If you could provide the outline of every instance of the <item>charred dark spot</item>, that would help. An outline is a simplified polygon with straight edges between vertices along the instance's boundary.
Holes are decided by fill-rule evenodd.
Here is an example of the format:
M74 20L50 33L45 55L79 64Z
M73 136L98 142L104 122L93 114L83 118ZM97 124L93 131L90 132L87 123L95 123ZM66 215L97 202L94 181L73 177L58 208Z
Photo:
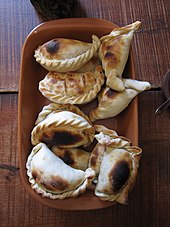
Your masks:
M102 148L97 145L94 151L93 150L93 155L90 160L90 164L92 167L96 167L99 156L101 155L99 149L100 149Z
M73 165L74 164L74 160L72 159L71 152L69 150L65 150L65 152L62 158L61 156L61 159L68 165Z
M57 40L53 40L49 42L46 44L46 49L48 53L53 54L54 54L58 51L60 44Z
M106 52L105 54L105 58L112 58L110 57L114 56L114 54L110 52Z
M45 188L45 189L50 190L51 190L51 189L48 184L49 183L44 182L46 181L41 181L37 180L38 184L39 184Z
M32 175L35 180L36 180L37 176L37 172L36 171L32 171Z
M59 177L54 177L57 178L49 182L47 181L41 181L40 183L46 190L53 191L64 191L68 186L67 182L63 182L65 181L63 179Z
M113 191L116 192L120 190L126 182L128 179L130 172L130 170L127 162L125 161L119 161L114 167L110 173L109 177L111 178Z
M90 165L91 167L95 167L96 165L96 156L92 156L90 160Z
M67 190L65 189L69 186L68 182L63 179L59 176L52 176L48 179L47 179L41 175L42 176L38 176L34 171L34 174L32 172L32 176L33 174L35 178L34 178L38 184L39 184L44 188L47 190L52 191L62 191Z
M57 176L53 176L52 179L51 183L50 183L52 187L53 188L57 190L62 191L66 190L69 185L68 182L61 178L62 177Z
M71 145L74 145L82 140L82 136L77 133L74 133L70 131L65 131L64 130L60 131L52 132L53 133L49 134L45 132L42 135L41 141L43 141L48 144L51 145L55 145L59 147Z
M118 63L118 59L114 53L113 52L109 52L109 51L105 53L104 58L109 59L112 63L113 64L117 64Z
M40 181L41 177L42 177L43 173L42 171L32 170L32 174L33 178L37 181Z
M79 95L82 95L84 93L82 89L81 88L77 88L77 91Z
M109 98L111 98L117 94L117 92L116 92L110 88L109 88L106 93L106 96Z

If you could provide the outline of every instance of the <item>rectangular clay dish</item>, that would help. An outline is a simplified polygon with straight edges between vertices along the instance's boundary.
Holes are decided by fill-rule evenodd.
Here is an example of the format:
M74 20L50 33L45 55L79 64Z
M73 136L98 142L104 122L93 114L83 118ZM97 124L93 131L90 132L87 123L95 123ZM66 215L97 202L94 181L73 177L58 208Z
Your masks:
M31 187L26 172L26 162L32 148L30 137L31 132L38 114L41 110L43 106L49 103L46 98L44 98L38 89L39 81L43 79L47 72L47 71L40 66L36 61L34 57L34 52L37 47L51 39L58 37L78 39L84 41L91 42L91 36L94 34L100 37L109 33L117 26L111 22L105 20L88 18L74 18L72 19L64 19L51 21L43 23L33 29L26 39L23 48L21 62L19 97L19 115L18 119L19 127L18 133L19 149L19 159L21 179L24 186L33 198L46 205L54 208L66 210L89 210L103 208L111 206L115 203L113 202L105 202L96 197L93 190L87 190L84 194L80 195L76 198L70 198L62 200L54 200L47 198L45 198L35 192ZM137 98L135 98L128 107L128 108L116 117L96 122L104 125L117 131L119 135L121 135L131 139L133 145L138 145L138 113ZM133 59L131 50L130 54L124 73L124 75L129 78L135 79ZM89 112L90 109L94 107L95 101L90 104L82 108L85 113Z

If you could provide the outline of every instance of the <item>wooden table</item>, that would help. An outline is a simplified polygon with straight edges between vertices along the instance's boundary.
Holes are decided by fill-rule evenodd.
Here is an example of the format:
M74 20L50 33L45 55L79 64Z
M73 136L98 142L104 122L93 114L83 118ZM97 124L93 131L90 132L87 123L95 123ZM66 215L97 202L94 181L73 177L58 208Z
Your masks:
M20 58L22 46L26 37L31 30L43 20L39 17L34 8L28 0L1 0L0 7L0 67L1 71L0 76L0 129L0 227L25 226L44 226L49 227L56 226L60 227L67 226L100 226L133 227L142 226L161 227L170 226L170 135L170 109L160 116L155 116L154 111L163 101L161 89L144 92L138 96L139 110L139 145L143 150L143 156L140 165L139 174L134 189L130 194L127 207L119 204L105 209L90 211L74 211L74 212L58 210L47 207L34 200L27 192L22 185L20 178L20 170L18 161L17 130L18 125L17 120L18 96L19 75L20 71ZM72 12L72 17L88 17L103 18L111 21L121 26L132 22L139 19L142 23L142 29L135 35L132 46L134 55L136 74L136 78L140 80L146 80L153 84L161 86L162 81L165 73L169 67L170 59L170 6L168 0L136 0L132 1L118 0L100 0L96 1L84 0L80 0Z

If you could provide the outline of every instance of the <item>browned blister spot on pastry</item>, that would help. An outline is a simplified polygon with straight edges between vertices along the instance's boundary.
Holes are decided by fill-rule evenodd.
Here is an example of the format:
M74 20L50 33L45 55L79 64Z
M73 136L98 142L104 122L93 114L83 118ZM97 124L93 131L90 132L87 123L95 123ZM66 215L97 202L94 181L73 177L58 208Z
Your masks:
M60 46L60 42L56 39L53 39L55 40L49 41L46 45L46 49L48 53L52 55L56 53L58 50Z
M109 88L105 94L108 98L111 98L117 95L117 91L116 93L113 89Z
M92 156L90 160L90 164L91 168L95 168L96 164L96 156Z
M106 47L105 46L104 57L105 61L106 59L107 65L111 67L116 65L119 64L120 60L120 53L121 55L120 49L121 51L123 44L124 46L124 42L120 36L116 37L112 40L108 41L108 43ZM103 48L104 50L104 45Z
M45 130L41 135L40 141L44 142L50 145L55 145L60 147L64 146L68 146L71 145L71 146L80 142L83 140L83 137L79 134L77 132L73 132L68 130L62 129L58 129L57 131L53 130Z
M59 155L58 157L59 157L68 165L73 165L74 163L74 158L73 160L72 155L70 151L70 150L65 149L65 153L64 151L63 155Z
M116 163L116 164L111 171L109 175L110 181L111 179L112 191L115 192L116 192L120 190L124 185L128 179L130 174L130 171L129 166L127 162L123 160L120 161Z
M64 191L69 187L69 183L65 180L59 176L52 176L51 179L51 183L50 181L48 186L50 190L50 187L53 191L53 189L56 190L60 191Z
M70 190L70 183L62 178L63 177L57 176L53 176L52 175L51 180L47 186L48 187L47 189L49 190L58 191L60 192ZM80 179L76 181L76 184L77 186L81 184L82 180L83 179Z
M113 66L111 65L115 65L119 63L119 59L118 59L117 55L111 52L106 52L104 56L104 58L106 61L110 61L108 63L108 65Z
M52 176L48 179L46 179L40 171L33 170L32 173L32 175L36 182L46 189L46 190L53 191L64 191L69 187L69 183L65 180L59 176Z
M36 180L38 176L38 172L35 170L33 170L32 173L33 178Z
M90 166L95 168L97 164L97 160L99 153L98 147L96 148L95 149L95 153L93 150L93 155L90 160Z

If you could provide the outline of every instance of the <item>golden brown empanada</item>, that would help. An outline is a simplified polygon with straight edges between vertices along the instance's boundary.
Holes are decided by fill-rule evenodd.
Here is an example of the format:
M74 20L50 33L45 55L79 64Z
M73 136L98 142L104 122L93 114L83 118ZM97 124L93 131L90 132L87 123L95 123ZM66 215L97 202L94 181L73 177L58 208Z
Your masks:
M102 62L103 69L105 70L105 74L107 78L106 83L109 87L116 91L123 91L125 88L122 79L122 74L124 70L129 54L130 45L133 37L134 31L138 29L141 23L141 22L137 21L136 22L121 28L116 28L108 35L104 36L100 39L102 43L99 49L99 56Z
M49 72L42 81L40 81L39 85L39 89L42 94L51 101L54 102L64 104L68 103L71 104L83 104L87 103L91 101L96 97L98 92L100 91L101 87L104 83L104 76L103 71L101 65L97 66L94 72L79 73L75 72L60 73L56 72Z
M95 120L108 118L117 116L120 113L126 108L133 99L136 96L143 91L151 88L151 86L149 82L133 80L131 79L123 79L124 87L125 85L125 90L122 92L117 92L113 90L109 87L107 86L105 87L99 92L98 97L98 106L89 113L89 117L92 122L96 121Z
M136 180L140 157L142 152L141 148L133 146L130 146L130 141L123 137L111 136L109 142L107 134L107 139L103 139L105 135L102 132L95 136L99 143L101 143L105 148L104 154L102 158L97 184L95 190L95 195L99 197L102 200L112 201L116 201L125 205L127 201L128 194L132 188Z
M100 45L100 41L97 36L93 35L92 37L93 43L88 43L77 40L62 38L57 38L49 41L38 47L35 51L35 55L36 61L49 71L65 72L70 71L75 71L79 69L84 65L91 59L98 49Z
M65 163L73 168L78 169L85 171L87 169L89 161L90 155L92 153L83 150L79 148L60 148L56 146L52 146L54 147L51 147L52 152L64 161L64 163Z
M38 193L45 197L48 197L52 199L64 199L68 197L75 197L83 193L90 184L93 179L95 175L94 171L89 168L84 171L75 169L67 165L59 158L43 143L40 143L33 148L31 153L28 157L26 165L27 170L27 174L29 178L29 182L31 183L31 187Z
M90 144L93 140L95 131L92 125L88 119L88 117L82 117L85 115L78 108L72 106L72 109L76 110L78 109L77 114L69 110L63 110L69 108L70 105L57 105L52 104L43 109L39 115L36 124L31 133L31 141L33 145L43 142L49 145L55 145L59 147L66 148L78 147L82 145L86 146ZM49 109L53 107L53 110ZM78 114L81 113L81 115ZM56 106L56 111L55 109Z

